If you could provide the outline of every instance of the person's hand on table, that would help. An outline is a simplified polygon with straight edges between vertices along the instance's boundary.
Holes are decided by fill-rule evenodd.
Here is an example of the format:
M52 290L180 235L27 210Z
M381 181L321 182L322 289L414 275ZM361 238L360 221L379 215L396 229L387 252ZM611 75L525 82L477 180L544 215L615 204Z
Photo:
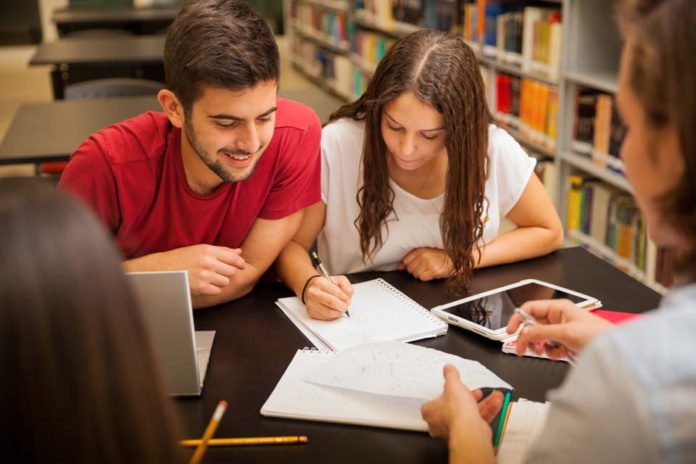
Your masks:
M411 251L403 258L401 263L397 267L398 270L405 270L418 279L422 281L428 281L436 279L448 277L452 272L452 264L450 258L444 250L435 248L425 247L421 247Z

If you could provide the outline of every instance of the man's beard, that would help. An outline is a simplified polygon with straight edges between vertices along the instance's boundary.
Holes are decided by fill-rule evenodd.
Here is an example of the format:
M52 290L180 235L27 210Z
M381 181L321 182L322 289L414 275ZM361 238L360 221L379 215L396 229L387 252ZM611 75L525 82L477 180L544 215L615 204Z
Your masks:
M252 175L255 169L258 159L249 167L248 171L236 176L224 168L221 162L204 150L197 140L193 126L188 117L185 122L185 133L190 145L199 157L206 165L213 172L225 182L229 183L246 181ZM251 152L238 151L225 151L231 155L253 155ZM263 145L261 145L257 153L263 149Z

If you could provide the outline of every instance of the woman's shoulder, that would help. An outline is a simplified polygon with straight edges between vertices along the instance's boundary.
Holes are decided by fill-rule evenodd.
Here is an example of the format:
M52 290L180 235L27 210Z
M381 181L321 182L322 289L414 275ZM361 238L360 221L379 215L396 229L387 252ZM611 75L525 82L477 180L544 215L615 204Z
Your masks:
M517 141L504 129L494 124L489 124L489 150L508 146L521 147Z
M353 139L357 136L362 137L364 130L364 121L357 121L350 118L341 118L330 123L325 126L322 131L322 139L333 140Z
M338 163L342 165L352 165L359 161L362 154L364 135L364 121L356 121L349 118L342 118L331 123L323 128L321 141L322 153L323 159L331 164Z

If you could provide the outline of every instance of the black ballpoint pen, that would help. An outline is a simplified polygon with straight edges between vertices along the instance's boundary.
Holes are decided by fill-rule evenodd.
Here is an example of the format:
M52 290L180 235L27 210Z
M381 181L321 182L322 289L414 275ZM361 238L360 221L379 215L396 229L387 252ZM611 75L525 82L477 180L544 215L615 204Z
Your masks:
M321 275L329 280L334 285L338 286L333 280L330 276L322 261L319 257L316 252L312 252L311 255L312 260L315 266L319 271ZM346 316L350 317L348 310L345 311Z

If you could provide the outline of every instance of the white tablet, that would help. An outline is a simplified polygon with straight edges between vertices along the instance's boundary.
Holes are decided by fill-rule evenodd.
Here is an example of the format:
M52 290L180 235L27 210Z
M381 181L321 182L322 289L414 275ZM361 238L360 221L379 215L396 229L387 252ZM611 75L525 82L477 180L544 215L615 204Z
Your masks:
M532 279L527 279L513 284L468 297L443 305L431 309L432 313L449 323L471 331L493 340L502 340L512 337L506 331L507 323L515 308L520 306L527 301L553 299L568 299L580 307L590 310L601 307L601 302L593 297L545 282Z

